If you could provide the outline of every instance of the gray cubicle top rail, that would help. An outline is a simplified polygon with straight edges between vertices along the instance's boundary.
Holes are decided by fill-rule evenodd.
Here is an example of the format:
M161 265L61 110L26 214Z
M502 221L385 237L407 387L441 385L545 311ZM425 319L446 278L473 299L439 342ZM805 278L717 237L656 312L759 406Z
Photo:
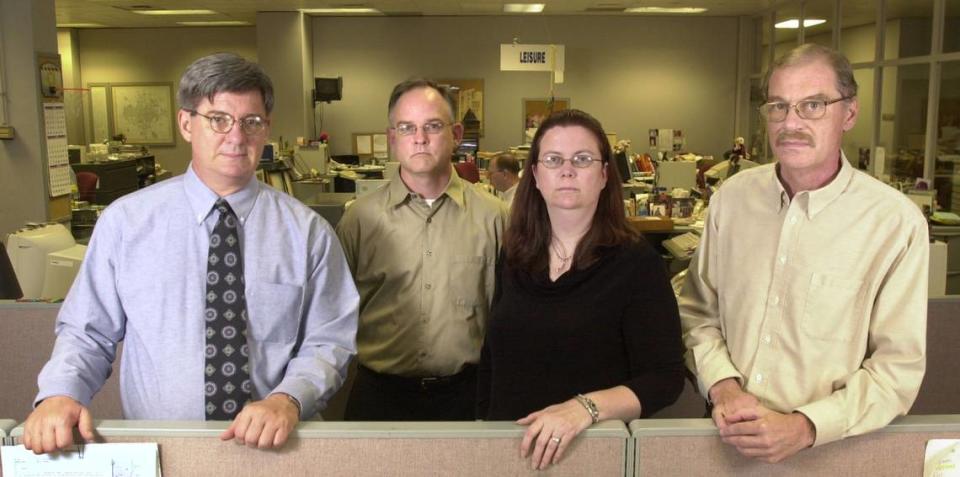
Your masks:
M874 476L922 475L926 444L929 439L960 439L960 415L916 415L902 417L880 430L805 450L775 465L741 456L733 447L722 442L717 429L710 419L657 419L632 421L629 426L634 446L634 476L672 475L753 476L867 475Z
M530 461L519 457L519 447L525 428L509 422L309 422L298 425L295 435L283 448L273 451L250 449L219 439L220 433L229 426L227 422L95 420L98 442L155 442L159 444L163 473L171 475L337 475L392 475L397 476L442 475L476 476L499 475L543 475L530 468ZM629 432L621 421L607 421L591 427L578 437L560 463L551 468L550 475L571 476L590 475L620 477L625 475L633 451L629 447ZM22 436L22 426L11 432L16 437Z

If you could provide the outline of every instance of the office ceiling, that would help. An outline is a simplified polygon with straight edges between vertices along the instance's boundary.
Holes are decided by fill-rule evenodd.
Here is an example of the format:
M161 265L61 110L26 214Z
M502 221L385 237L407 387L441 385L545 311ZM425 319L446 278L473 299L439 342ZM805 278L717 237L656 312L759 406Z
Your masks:
M177 27L181 21L244 21L255 25L257 11L294 11L301 8L364 7L374 8L389 16L445 16L504 15L502 5L509 2L490 0L59 0L55 2L57 24L94 24L109 28ZM623 8L642 6L677 7L683 6L708 8L704 16L729 16L754 15L765 11L777 4L784 5L785 1L767 0L526 0L543 2L547 5L542 15L640 15L622 13ZM845 25L872 22L875 17L876 0L843 0ZM932 16L932 0L887 0L889 17L916 16ZM133 9L209 9L218 13L211 15L158 16L134 13ZM832 0L810 0L808 4L807 17L821 11L828 15L831 10ZM799 6L787 1L785 11L799 13Z

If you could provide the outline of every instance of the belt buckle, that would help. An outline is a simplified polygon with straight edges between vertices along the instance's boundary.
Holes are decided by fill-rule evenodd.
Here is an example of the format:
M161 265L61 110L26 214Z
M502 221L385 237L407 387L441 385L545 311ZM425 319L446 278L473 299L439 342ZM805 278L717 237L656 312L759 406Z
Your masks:
M439 383L440 379L436 377L425 377L420 379L420 384L421 390L426 391L433 385Z

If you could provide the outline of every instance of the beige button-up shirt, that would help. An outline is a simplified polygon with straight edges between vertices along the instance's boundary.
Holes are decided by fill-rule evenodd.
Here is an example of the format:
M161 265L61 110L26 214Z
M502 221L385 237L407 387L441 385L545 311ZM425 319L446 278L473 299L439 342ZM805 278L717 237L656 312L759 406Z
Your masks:
M337 231L360 295L360 316L357 340L359 362L374 371L401 376L445 376L457 373L466 363L478 363L494 288L495 265L507 216L506 207L495 197L471 187L458 177L451 165L451 178L446 190L431 206L420 196L410 191L398 175L386 186L357 200L345 213L338 225Z
M740 172L723 185L711 201L709 216L700 245L693 258L679 302L689 367L697 374L703 393L722 379L734 377L765 406L780 412L803 412L816 427L816 446L883 427L898 415L906 414L916 397L925 370L926 316L929 247L927 225L919 209L898 191L852 168L843 156L841 170L832 182L818 190L801 192L790 199L778 179L774 165L767 165Z

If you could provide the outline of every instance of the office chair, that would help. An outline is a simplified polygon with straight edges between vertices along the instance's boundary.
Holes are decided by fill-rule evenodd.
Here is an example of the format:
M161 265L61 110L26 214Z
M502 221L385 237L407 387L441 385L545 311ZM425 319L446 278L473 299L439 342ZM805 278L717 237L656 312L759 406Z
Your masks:
M18 299L23 297L23 293L5 248L2 242L0 242L0 299Z
M475 163L469 162L456 162L454 165L458 175L463 179L471 183L475 183L479 182L480 178L479 170Z
M94 203L96 199L96 192L99 176L95 173L87 171L81 171L76 173L78 189L79 200Z

